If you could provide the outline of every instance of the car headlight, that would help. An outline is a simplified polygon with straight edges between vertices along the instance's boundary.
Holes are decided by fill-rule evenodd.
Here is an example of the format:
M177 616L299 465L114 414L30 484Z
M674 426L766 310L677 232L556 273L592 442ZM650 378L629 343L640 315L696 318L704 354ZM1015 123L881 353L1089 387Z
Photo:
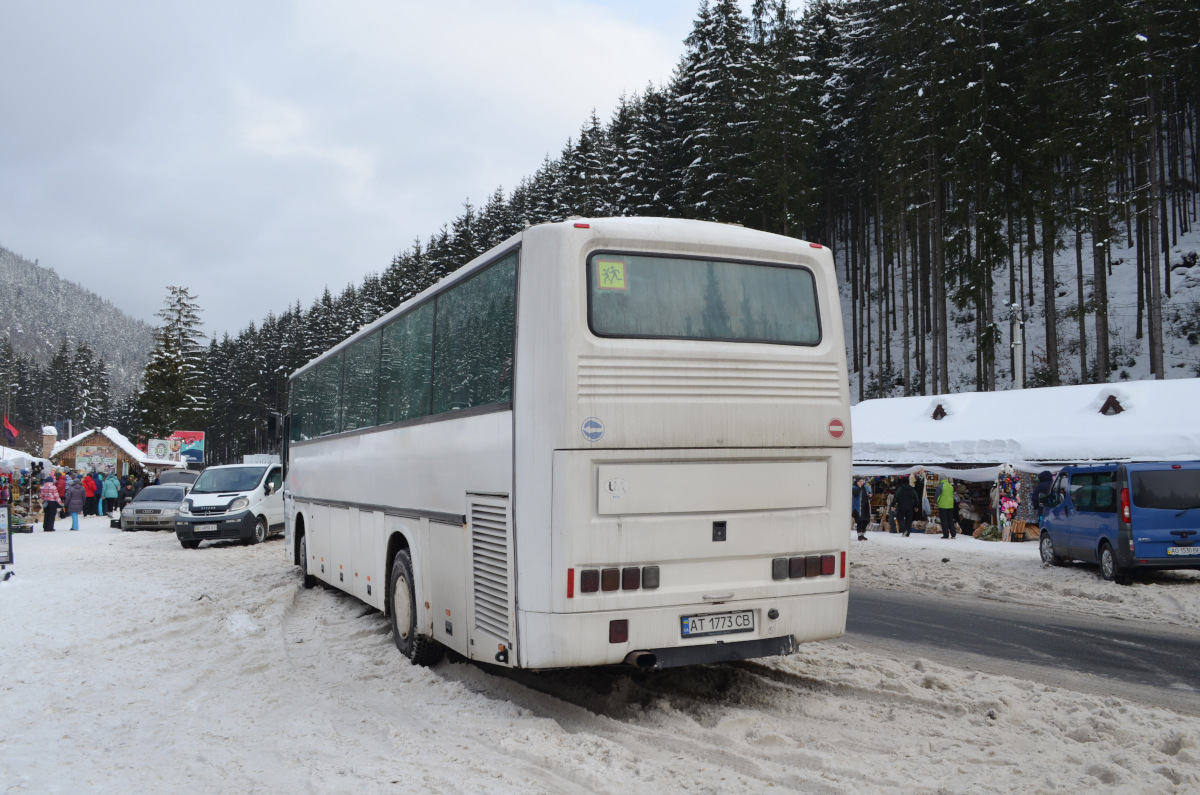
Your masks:
M244 497L239 497L231 503L228 509L230 511L235 511L247 508L249 504L248 498Z
M160 515L163 517L173 517L179 512L178 509L163 509Z
M178 513L185 515L190 514L192 506L191 500L185 500L178 509Z

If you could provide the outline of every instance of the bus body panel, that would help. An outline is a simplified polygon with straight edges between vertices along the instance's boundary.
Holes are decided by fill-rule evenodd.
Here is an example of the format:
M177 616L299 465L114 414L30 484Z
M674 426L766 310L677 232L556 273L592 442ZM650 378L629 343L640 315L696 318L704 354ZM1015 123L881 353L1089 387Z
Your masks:
M515 421L516 489L515 514L519 570L550 571L550 577L518 577L518 603L522 610L545 613L563 609L568 569L599 560L576 556L578 546L591 544L598 514L595 472L569 488L561 488L556 457L565 450L621 451L615 460L630 460L629 451L652 450L687 461L695 450L714 463L776 449L794 461L842 452L829 458L825 478L828 490L819 506L809 506L808 527L827 539L827 551L843 551L848 543L849 490L839 488L850 480L850 418L844 341L831 251L789 238L724 225L664 219L589 219L587 230L549 224L526 230L522 237L521 292L518 313ZM586 257L599 250L706 257L804 266L812 271L823 330L819 344L811 346L691 340L603 338L589 331ZM722 517L696 514L690 520L673 522L661 516L629 518L623 524L631 538L638 523L659 528L685 524L679 538L711 538L711 522ZM784 513L750 520L773 525L776 539L798 520ZM593 441L584 436L582 425L593 418L602 422L603 434ZM633 564L635 560L617 554L610 564ZM690 543L683 555L706 555ZM842 423L837 438L829 430L835 419Z

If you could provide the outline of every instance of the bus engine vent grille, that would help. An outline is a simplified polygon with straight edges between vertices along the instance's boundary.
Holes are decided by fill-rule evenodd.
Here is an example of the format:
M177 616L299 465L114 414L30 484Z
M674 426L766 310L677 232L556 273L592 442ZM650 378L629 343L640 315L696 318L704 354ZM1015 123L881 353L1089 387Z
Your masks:
M510 628L511 622L509 504L507 499L472 496L470 508L474 607L474 627L489 633L506 642L510 640Z
M706 400L714 398L772 401L778 400L824 402L841 400L841 378L836 364L819 362L807 363L714 358L665 360L661 358L581 356L578 367L578 397L591 399L615 396L640 398L648 400Z

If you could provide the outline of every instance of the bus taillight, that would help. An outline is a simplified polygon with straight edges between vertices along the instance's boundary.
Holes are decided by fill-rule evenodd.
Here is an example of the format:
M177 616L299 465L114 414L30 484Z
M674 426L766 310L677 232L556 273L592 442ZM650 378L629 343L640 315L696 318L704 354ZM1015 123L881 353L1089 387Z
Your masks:
M623 619L621 620L614 620L610 621L609 634L609 643L624 643L628 642L628 620Z
M567 583L567 598L570 599L574 596L574 568L568 568Z
M586 569L581 571L580 578L580 593L593 593L599 591L600 581L600 572L596 569Z

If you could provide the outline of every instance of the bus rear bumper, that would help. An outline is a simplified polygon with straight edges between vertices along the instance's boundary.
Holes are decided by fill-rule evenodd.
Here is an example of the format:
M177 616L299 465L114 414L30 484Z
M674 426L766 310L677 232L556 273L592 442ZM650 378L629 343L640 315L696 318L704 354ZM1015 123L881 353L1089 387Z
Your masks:
M698 605L577 613L521 613L521 645L518 650L520 667L539 669L628 663L651 670L694 664L720 662L794 653L800 643L841 637L845 631L848 591ZM684 616L750 610L755 614L755 631L688 639L681 636L681 620ZM628 641L610 643L610 622L628 621ZM778 610L778 619L769 619L770 610Z

